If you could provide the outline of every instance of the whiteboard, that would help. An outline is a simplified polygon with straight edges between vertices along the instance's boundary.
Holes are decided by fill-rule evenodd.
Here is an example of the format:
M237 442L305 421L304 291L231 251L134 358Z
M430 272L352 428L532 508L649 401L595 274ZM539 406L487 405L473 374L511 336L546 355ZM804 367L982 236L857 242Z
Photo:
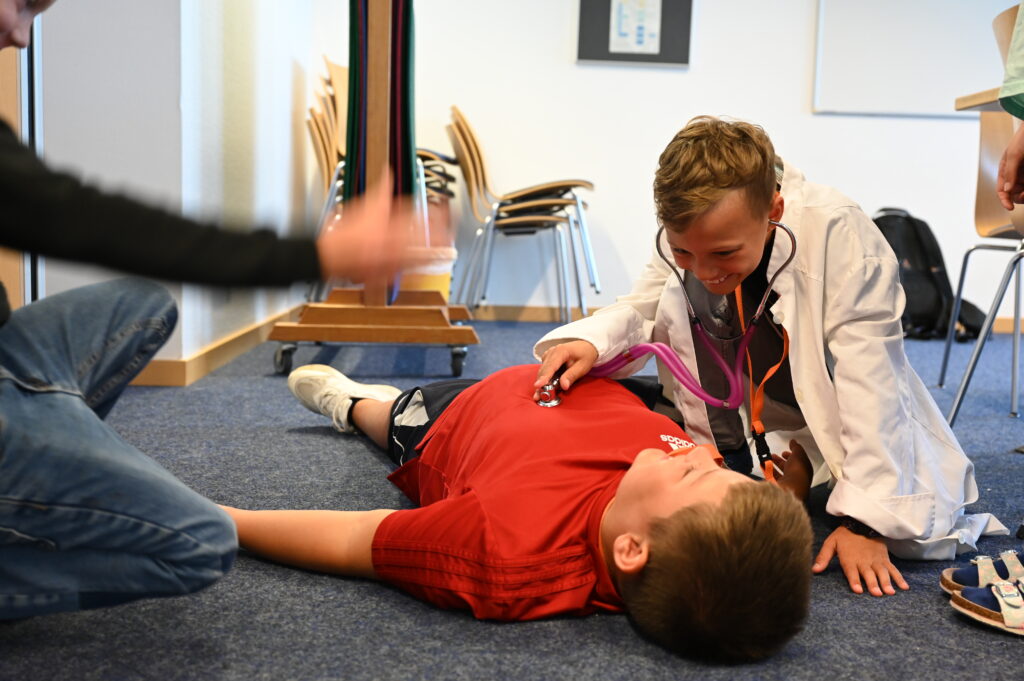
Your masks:
M992 22L996 15L1015 4L1012 0L819 0L816 62L813 105L815 113L839 113L926 116L977 116L975 112L954 112L954 101L957 97L996 87L1002 84L1003 66L992 28Z

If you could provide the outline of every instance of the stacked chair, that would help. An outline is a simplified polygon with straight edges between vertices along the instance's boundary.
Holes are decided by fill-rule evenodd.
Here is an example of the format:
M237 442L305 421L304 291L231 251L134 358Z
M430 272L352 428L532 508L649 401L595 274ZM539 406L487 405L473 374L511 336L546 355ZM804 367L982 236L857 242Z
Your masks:
M406 272L396 283L388 309L383 311L365 305L361 290L350 288L334 288L335 281L310 283L298 322L278 322L268 339L281 341L274 357L274 369L286 375L291 369L298 342L408 343L449 345L451 351L453 376L461 375L468 345L480 343L472 327L464 324L472 318L465 307L447 304L447 286L450 282L450 265L445 275ZM351 182L346 187L346 150L350 148L346 133L352 109L348 103L349 81L348 69L326 60L328 76L321 79L322 90L318 97L320 106L309 109L307 127L324 184L325 197L320 221L321 229L332 219L340 219L345 193L352 190ZM447 167L456 163L456 159L425 149L417 149L416 157L404 177L411 178L411 193L422 213L425 243L443 256L448 249L449 262L456 258L448 204L453 195L450 185L456 180ZM428 289L399 289L399 285L415 285L417 278L421 284L445 284L445 291ZM354 166L349 169L350 180L355 177ZM357 163L350 153L350 163Z
M448 186L455 182L455 177L448 171L448 166L457 164L456 159L431 150L421 148L417 149L418 162L423 168L422 176L428 199L433 202L453 198L454 194Z
M325 59L329 76L321 78L322 91L319 96L321 108L310 108L307 126L324 184L325 198L320 225L332 214L339 218L338 210L343 199L346 142L348 69ZM417 149L415 181L418 187L413 193L417 198L424 213L424 224L430 228L443 230L444 234L428 236L427 242L436 248L452 244L448 204L454 194L449 186L456 180L447 167L457 163L455 159L431 150ZM310 288L307 298L311 302L322 300L327 292L325 283Z
M426 163L415 146L413 3L408 0L353 0L349 1L349 51L346 108L331 99L341 93L343 78L330 77L331 98L323 97L324 117L335 119L325 125L314 118L311 129L318 134L328 196L324 208L329 220L338 213L335 197L340 192L343 203L362 195L387 172L392 174L394 195L412 197L428 219L435 217L428 204ZM430 272L407 271L385 283L372 278L361 286L333 287L322 302L308 302L298 310L297 321L278 321L271 330L268 339L283 342L275 359L275 370L287 374L297 342L375 344L445 345L450 349L453 375L460 376L469 345L480 343L473 327L461 323L471 318L466 307L449 305L444 295L450 290L451 259L435 252ZM440 269L445 286L426 289L409 286L409 275L436 275ZM424 245L437 246L437 239L450 236L449 225L439 225L418 236L425 236ZM447 178L437 172L437 158L428 158L432 168L431 187L435 190L446 188ZM341 111L345 111L345 149L339 149ZM343 153L345 166L330 166ZM332 130L337 137L331 145Z
M417 180L421 186L418 195L424 198L420 205L428 212L429 216L424 216L424 222L428 230L444 229L444 234L428 234L425 242L434 247L452 247L454 243L449 204L454 195L450 185L454 184L455 178L448 168L458 164L456 159L426 148L417 148ZM451 255L454 259L454 247Z
M322 226L331 215L338 219L344 184L344 174L347 115L348 107L348 69L338 65L325 58L328 76L321 78L322 91L317 95L322 108L310 107L306 124L324 185L325 199L319 222ZM323 300L328 288L327 282L313 282L307 291L306 298L309 303ZM283 368L290 371L290 361L275 360L279 371Z
M329 76L321 78L322 91L318 96L322 109L310 107L307 127L326 191L330 195L335 182L340 181L344 162L346 138L344 132L346 128L348 104L347 91L348 69L325 59Z
M579 256L583 258L591 288L600 293L600 284L586 223L586 205L578 194L579 189L594 190L591 181L576 179L547 182L506 193L495 192L490 185L483 155L476 137L462 112L452 106L452 122L447 128L464 180L471 214L478 224L469 254L462 262L462 275L455 299L472 308L477 308L486 297L489 277L497 235L512 236L530 235L551 231L558 277L560 318L564 323L573 319L568 266L572 266L580 314L585 317L587 313Z

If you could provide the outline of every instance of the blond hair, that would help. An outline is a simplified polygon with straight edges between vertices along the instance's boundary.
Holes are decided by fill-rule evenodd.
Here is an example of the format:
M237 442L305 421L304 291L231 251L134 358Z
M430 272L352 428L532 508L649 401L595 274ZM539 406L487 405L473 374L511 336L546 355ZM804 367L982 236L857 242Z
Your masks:
M809 605L812 534L809 519L801 503L789 493L769 483L734 484L718 508L705 504L687 507L653 523L649 560L639 575L623 580L620 591L633 621L642 634L678 654L719 660L746 661L761 659L776 652L803 627Z
M744 192L752 215L759 217L768 211L777 185L775 152L770 139L760 126L740 121L727 121L709 116L701 116L691 119L661 153L654 183L654 196L658 220L665 228L683 232L693 219L708 211L729 192L740 189Z

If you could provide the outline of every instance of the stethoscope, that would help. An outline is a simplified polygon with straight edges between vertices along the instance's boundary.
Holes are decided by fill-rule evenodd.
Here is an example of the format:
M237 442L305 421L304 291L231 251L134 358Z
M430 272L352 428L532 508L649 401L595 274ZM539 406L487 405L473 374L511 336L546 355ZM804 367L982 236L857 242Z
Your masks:
M656 237L656 249L659 256L671 269L678 281L687 309L692 333L707 348L712 359L725 375L729 386L729 394L723 398L712 395L706 391L683 363L677 354L666 344L657 342L637 344L606 363L593 367L588 374L597 377L606 377L639 358L649 354L655 354L683 386L708 405L728 409L738 409L744 402L743 372L742 365L755 330L764 313L768 298L779 275L794 260L796 249L796 238L791 229L781 222L769 219L769 223L784 230L791 240L792 248L787 258L770 279L756 311L740 335L729 338L721 338L708 331L696 313L688 296L679 268L665 256L661 246L661 238L665 228L661 226ZM541 406L556 406L560 401L558 394L558 378L561 372L557 372L549 384L540 389ZM712 341L713 338L722 341L739 341L733 366L729 366L724 357Z
M758 306L748 324L744 328L741 288L735 292L741 328L740 335L729 338L720 338L709 331L697 315L687 294L683 279L678 267L666 257L661 247L661 238L665 227L660 228L656 237L657 254L672 270L676 277L687 308L691 329L691 335L696 336L707 349L712 359L725 375L729 385L729 394L724 398L715 397L706 391L669 346L658 342L637 344L607 363L593 367L588 374L597 377L606 377L646 354L654 353L682 385L708 405L728 409L737 409L743 404L744 396L742 362L746 359L750 376L751 432L755 446L755 452L766 479L777 483L772 455L766 441L766 430L761 418L764 405L765 384L783 364L788 354L789 338L783 329L783 352L779 362L768 370L758 387L754 388L752 362L747 350L756 328L764 313L768 298L779 275L794 259L796 251L796 239L792 229L780 222L769 219L769 223L784 230L791 240L792 248L787 258L770 279ZM540 405L551 407L560 404L558 393L561 368L540 392ZM739 341L733 366L729 366L723 355L714 345L712 338L722 341Z

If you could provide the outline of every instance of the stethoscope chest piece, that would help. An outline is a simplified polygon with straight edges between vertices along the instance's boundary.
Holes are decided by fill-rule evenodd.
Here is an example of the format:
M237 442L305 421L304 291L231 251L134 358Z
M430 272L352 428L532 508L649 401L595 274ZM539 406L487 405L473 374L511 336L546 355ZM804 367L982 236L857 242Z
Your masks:
M561 399L558 394L558 385L557 380L544 386L539 390L540 398L537 402L538 405L544 407L556 407L561 403Z
M563 365L556 370L552 376L549 383L546 384L539 389L539 397L537 404L543 407L556 407L561 403L561 399L559 395L560 389L560 378L566 367Z

